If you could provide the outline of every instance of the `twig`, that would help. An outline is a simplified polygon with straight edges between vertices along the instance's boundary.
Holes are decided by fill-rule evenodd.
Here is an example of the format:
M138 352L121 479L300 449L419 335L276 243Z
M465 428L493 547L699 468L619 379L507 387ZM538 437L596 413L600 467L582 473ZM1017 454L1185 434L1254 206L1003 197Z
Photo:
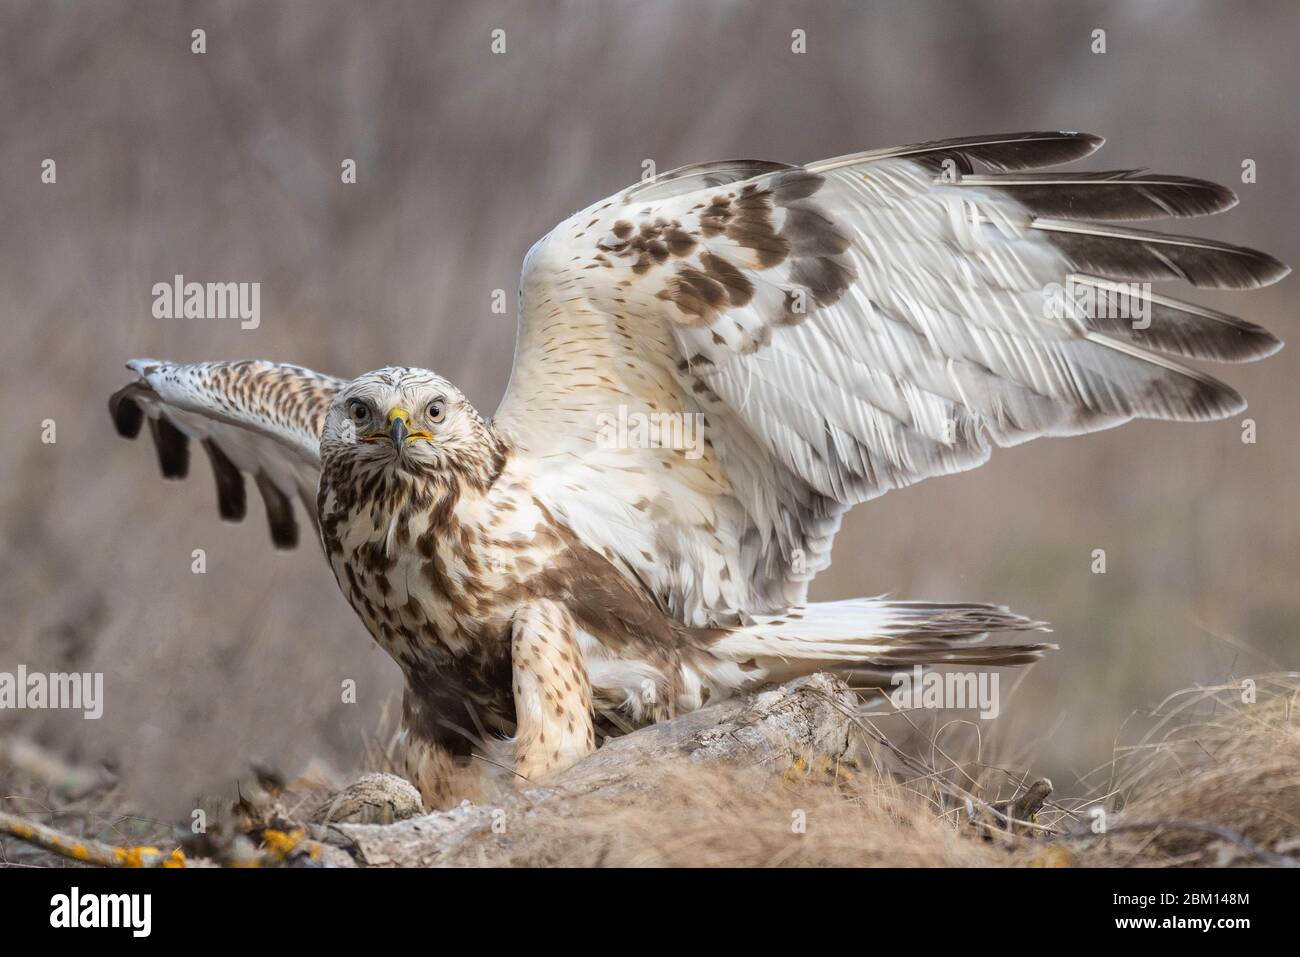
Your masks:
M135 846L119 847L95 840L76 837L43 824L33 822L6 812L0 812L0 834L6 834L63 857L89 864L106 867L186 867L185 855L179 848L168 852L152 846Z

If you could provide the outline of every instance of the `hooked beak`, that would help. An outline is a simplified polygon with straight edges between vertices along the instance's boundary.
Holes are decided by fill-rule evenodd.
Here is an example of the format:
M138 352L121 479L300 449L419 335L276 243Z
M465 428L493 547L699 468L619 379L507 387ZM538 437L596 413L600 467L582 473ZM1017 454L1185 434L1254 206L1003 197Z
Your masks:
M395 408L388 413L388 435L396 448L403 448L406 440L411 433L408 425L409 414L405 409Z
M386 439L390 440L395 448L399 451L412 442L422 439L432 441L434 437L429 433L420 429L411 429L409 425L410 413L399 406L390 410L387 417L387 430L372 432L362 437L363 441L370 442L382 441Z

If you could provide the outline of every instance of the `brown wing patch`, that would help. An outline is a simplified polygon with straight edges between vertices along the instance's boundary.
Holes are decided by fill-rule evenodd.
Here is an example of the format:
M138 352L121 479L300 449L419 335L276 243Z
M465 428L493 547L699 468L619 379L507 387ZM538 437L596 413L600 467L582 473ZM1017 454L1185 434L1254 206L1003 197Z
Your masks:
M749 306L755 301L754 273L772 273L763 279L784 291L783 300L760 317L765 325L798 325L813 309L837 302L857 276L849 256L850 236L813 198L825 182L824 177L804 170L789 170L744 184L737 191L715 194L697 209L698 232L705 245L694 260L689 257L695 246L679 242L666 248L684 259L655 296L678 306L678 322L691 327L711 326L728 310ZM762 348L770 339L760 331L741 329L740 352Z

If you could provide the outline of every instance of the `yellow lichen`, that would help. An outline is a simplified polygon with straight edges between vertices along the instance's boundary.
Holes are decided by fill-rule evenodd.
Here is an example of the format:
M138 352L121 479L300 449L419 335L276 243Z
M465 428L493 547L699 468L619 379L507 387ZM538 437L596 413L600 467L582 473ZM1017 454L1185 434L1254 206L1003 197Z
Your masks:
M277 859L283 859L293 852L305 838L307 833L302 829L296 829L287 833L273 829L267 829L262 832L263 839L268 851Z
M115 862L124 867L133 868L151 867L162 853L158 848L150 846L133 846L135 847L115 848L114 853Z

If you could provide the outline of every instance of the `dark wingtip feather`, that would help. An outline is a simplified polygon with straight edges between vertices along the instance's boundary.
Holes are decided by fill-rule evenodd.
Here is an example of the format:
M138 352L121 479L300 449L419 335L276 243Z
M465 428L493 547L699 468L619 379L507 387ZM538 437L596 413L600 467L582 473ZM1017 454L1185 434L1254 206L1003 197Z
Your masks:
M1209 331L1199 328L1182 328L1165 325L1156 326L1155 320L1147 329L1134 329L1130 320L1120 320L1114 323L1103 320L1089 319L1089 327L1112 334L1119 334L1143 348L1194 359L1224 362L1247 362L1259 360L1275 354L1283 347L1283 342L1266 329L1254 324L1239 320L1239 325Z
M163 476L170 479L183 479L188 475L189 459L188 437L164 417L149 418L150 428L157 452L159 465Z
M1228 418L1238 415L1246 410L1247 404L1243 396L1233 388L1222 382L1207 376L1194 378L1185 377L1162 377L1151 384L1144 397L1146 401L1165 403L1169 411L1163 418L1176 421L1210 421Z
M1118 403L1111 403L1102 411L1108 414L1118 412L1126 419L1132 417L1169 421L1210 421L1231 417L1245 410L1246 402L1235 389L1205 373L1137 347L1129 340L1089 332L1084 338L1090 343L1111 351L1116 374L1123 378L1136 373L1144 380L1140 388L1125 388Z
M1086 156L1100 149L1106 142L1104 137L1095 134L1081 133L1077 133L1073 134L1080 139L1081 144L1086 144L1086 151L1082 153L1082 156Z
M243 520L246 514L246 490L243 475L235 465L211 439L204 439L201 444L207 453L213 469L217 489L219 512L224 520L237 522Z
M1072 276L1069 283L1076 292L1073 299L1085 317L1090 331L1125 340L1146 349L1194 359L1228 362L1254 361L1273 354L1282 348L1282 342L1265 328L1234 316L1202 306L1156 294L1138 285L1111 282L1090 276Z
M1208 181L1172 175L1152 174L1134 170L1077 173L1063 172L1016 172L962 177L949 185L960 187L990 187L1006 193L1034 214L1045 217L1114 221L1175 217L1180 218L1218 213L1236 204L1238 198L1230 189Z
M1270 254L1252 248L1218 244L1223 251L1236 257L1237 267L1226 271L1226 282L1238 281L1240 285L1216 285L1221 279L1213 274L1204 282L1192 280L1195 285L1212 288L1249 289L1271 285L1279 281L1291 272L1291 268Z
M265 472L259 472L256 477L256 483L265 505L267 518L273 544L276 548L286 550L295 548L298 542L298 528L291 502L281 490L277 488Z
M1076 133L1072 130L1041 130L1034 133L1013 134L1003 143L977 144L964 150L968 155L992 169L1008 170L1015 169L1034 169L1040 166L1054 166L1064 163L1072 163L1098 151L1107 140L1092 133Z
M1069 260L1071 267L1082 272L1117 280L1142 281L1181 279L1201 288L1251 289L1272 284L1287 275L1291 269L1270 255L1253 249L1196 237L1167 234L1129 228L1042 218L1032 222L1033 228L1044 231L1050 240Z
M964 174L972 171L971 161L977 161L996 171L1022 170L1055 165L1074 161L1090 155L1105 142L1101 136L1071 131L1033 131L1027 132L954 138L875 150L833 158L808 165L805 169L818 172L894 158L909 159L931 170L941 169L945 159L953 159Z
M1269 278L1260 285L1268 285L1281 280L1291 273L1291 267L1287 264L1266 253L1253 250L1248 250L1267 264L1270 271Z
M980 162L992 169L1000 171L1023 170L1068 163L1089 156L1104 144L1104 139L1097 135L1071 131L1033 131L1022 133L984 137L953 141L948 149Z
M131 439L136 438L141 430L144 418L144 412L140 405L131 395L134 385L129 385L111 395L108 405L115 428L119 435Z

